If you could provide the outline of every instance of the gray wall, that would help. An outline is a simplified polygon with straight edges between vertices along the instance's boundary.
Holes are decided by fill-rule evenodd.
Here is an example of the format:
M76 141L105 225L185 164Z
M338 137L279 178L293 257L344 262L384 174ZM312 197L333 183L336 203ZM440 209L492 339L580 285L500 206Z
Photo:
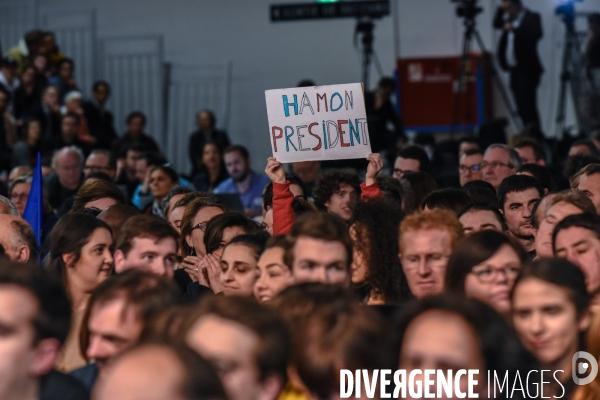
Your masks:
M269 152L264 90L294 86L300 79L311 78L321 85L360 81L360 57L353 45L354 20L343 20L307 22L270 23L268 9L270 3L293 2L285 0L137 0L38 0L41 7L70 6L91 6L97 10L98 37L161 33L165 35L165 60L182 64L217 64L233 61L233 94L229 133L233 141L247 145L254 156L256 169L262 169ZM455 4L447 0L395 0L394 8L398 15L400 39L399 44L401 56L423 56L456 55L461 49L462 24L454 15ZM554 117L557 99L559 70L564 28L553 12L558 0L524 0L525 5L542 13L545 34L540 49L546 70L539 93L540 110L545 131L550 135L554 134ZM393 19L389 17L377 22L375 48L386 74L391 74L394 67L395 44ZM486 11L478 17L480 31L490 49L496 34L490 29L494 6L500 0L480 0ZM600 0L587 0L578 6L579 10L600 10ZM378 76L374 68L371 81L375 82ZM119 122L118 130L123 131L123 123ZM189 132L179 132L186 137ZM187 149L181 149L183 157Z

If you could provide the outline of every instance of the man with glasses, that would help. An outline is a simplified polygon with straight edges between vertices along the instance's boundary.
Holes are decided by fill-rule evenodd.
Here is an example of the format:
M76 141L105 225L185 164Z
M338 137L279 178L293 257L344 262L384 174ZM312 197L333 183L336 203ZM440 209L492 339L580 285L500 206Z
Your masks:
M161 218L149 215L140 215L129 218L123 225L116 241L116 249L114 255L115 272L120 273L129 269L138 269L171 279L174 275L175 267L177 260L178 243L179 235L175 229L171 227L167 221Z
M463 237L463 227L452 212L440 209L434 209L429 211L411 214L404 219L400 226L399 244L400 252L399 256L410 291L418 299L442 293L444 289L447 262L458 240Z
M483 177L480 165L483 160L483 152L479 149L470 149L465 152L461 154L459 162L459 174L460 186L462 187L469 182L483 179Z
M418 146L409 146L399 151L394 164L393 175L394 178L400 178L409 172L430 172L430 162L426 152Z
M97 149L92 151L86 160L84 168L84 174L86 177L92 173L100 172L104 173L114 180L116 173L116 161L112 155L110 151L102 149Z
M489 183L497 190L503 180L509 176L515 175L518 169L522 164L520 156L515 150L504 144L491 144L486 150L483 157L483 161L480 165L483 173L483 180Z

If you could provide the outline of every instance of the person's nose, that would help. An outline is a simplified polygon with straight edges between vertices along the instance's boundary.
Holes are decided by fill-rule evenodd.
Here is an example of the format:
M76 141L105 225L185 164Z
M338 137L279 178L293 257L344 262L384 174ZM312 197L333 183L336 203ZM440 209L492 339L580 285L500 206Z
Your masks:
M106 350L102 340L96 337L91 337L88 347L86 351L86 355L88 359L98 359L103 358L107 356Z
M419 260L419 261L417 269L419 275L422 276L426 276L430 274L431 270L425 257L424 257Z

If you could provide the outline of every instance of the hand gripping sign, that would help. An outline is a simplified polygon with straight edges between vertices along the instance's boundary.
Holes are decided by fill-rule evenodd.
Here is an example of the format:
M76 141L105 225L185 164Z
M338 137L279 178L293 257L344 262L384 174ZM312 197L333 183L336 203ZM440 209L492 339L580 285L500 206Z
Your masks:
M273 155L280 162L288 162L366 158L371 152L362 83L269 90L265 91L270 134Z

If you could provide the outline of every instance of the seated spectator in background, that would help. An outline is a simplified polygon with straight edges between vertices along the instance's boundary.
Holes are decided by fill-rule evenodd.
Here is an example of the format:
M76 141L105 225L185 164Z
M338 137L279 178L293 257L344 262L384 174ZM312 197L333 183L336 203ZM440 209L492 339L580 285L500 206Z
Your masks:
M594 206L588 198L580 192L576 191L568 190L553 195L547 201L542 214L535 217L535 224L532 216L532 225L536 228L535 235L535 243L536 253L538 257L553 257L553 241L552 234L556 225L568 216L585 213L596 213ZM540 202L548 198L546 195Z
M224 296L238 296L249 297L253 296L253 292L254 286L257 280L257 263L259 258L264 250L269 235L263 232L258 233L241 235L232 239L223 249L220 264L220 284L223 290Z
M447 188L443 189L437 190L424 197L420 207L424 210L442 209L450 211L458 216L459 212L473 203L470 197L462 190L454 188Z
M216 118L213 112L209 110L201 110L196 115L196 122L198 129L190 135L189 146L189 155L192 168L192 172L190 177L201 171L204 157L205 146L208 142L212 142L220 149L227 149L230 145L230 141L226 132L215 129L216 125ZM200 189L200 191L205 191Z
M191 351L186 347L177 347L167 344L154 344L150 343L141 345L129 351L117 360L113 369L107 374L106 381L101 383L95 393L95 399L102 400L110 400L118 398L127 398L195 400L199 397L214 400L226 400L226 395L217 374L206 360Z
M410 291L415 298L421 298L438 294L444 290L444 282L447 262L456 244L463 236L463 228L453 212L439 209L428 211L418 212L407 216L400 225L399 242L399 257Z
M399 151L396 157L393 170L393 177L398 178L403 177L408 172L421 172L430 173L430 162L428 157L424 150L416 146L409 146Z
M600 157L600 152L592 140L585 139L576 141L572 144L568 154L569 157L578 156L584 156L593 157L597 158Z
M42 135L40 122L36 120L26 120L21 129L21 134L22 140L17 141L12 148L12 163L13 167L24 166L35 167L37 155L38 152L43 153L42 144Z
M526 175L516 175L508 177L502 181L498 190L498 202L500 211L504 217L507 228L507 235L517 240L530 255L530 258L535 257L534 229L531 223L532 209L544 194L543 188L537 179Z
M176 203L188 194L194 192L194 190L186 186L178 185L169 190L169 191L161 203L161 207L162 215L167 221L171 221L169 219L170 212L174 210L174 207ZM181 210L181 215L178 216L180 221L183 214L183 210ZM179 231L180 225L175 228Z
M479 143L477 139L472 137L463 137L459 142L458 154L459 158L465 153L470 150L479 150L480 148Z
M228 178L229 176L225 167L222 147L218 146L216 142L210 141L205 143L201 150L199 163L196 168L197 172L193 177L193 185L198 191L210 193L222 182Z
M15 207L19 216L23 217L31 186L32 180L32 176L22 176L12 180L9 186L9 191L8 196L10 200Z
M47 86L42 93L41 101L39 101L26 113L25 118L30 119L35 119L41 123L42 138L44 142L51 142L60 136L61 128L60 123L61 121L60 106L58 91L54 86Z
M317 208L322 211L339 216L345 221L349 220L358 201L360 196L360 182L357 174L353 171L348 169L344 170L332 169L334 170L327 170L320 174L316 182L315 187L313 192L314 202Z
M113 114L105 108L108 99L110 95L110 85L104 81L97 81L93 83L92 92L92 99L83 103L82 107L86 121L88 126L89 132L95 139L96 147L104 149L111 149L113 141L116 141L117 135L114 126L114 121Z
M33 168L32 168L28 166L18 166L13 168L10 172L8 176L8 181L11 182L20 177L27 176L33 176Z
M293 284L293 278L290 267L284 264L284 255L290 244L289 239L283 235L271 237L267 242L265 248L260 257L257 263L257 278L253 290L254 296L259 302L264 303L271 301L274 298L283 290Z
M141 154L135 161L135 178L138 183L135 189L132 193L132 204L142 211L145 210L154 199L150 190L150 173L153 167L158 166L167 165L166 159L161 155L154 151L148 151Z
M81 335L80 351L90 363L72 372L71 375L78 379L89 391L93 388L98 377L104 378L109 367L119 355L137 343L144 328L153 317L167 307L178 303L180 296L173 283L148 272L132 270L111 277L99 285L90 298L83 317Z
M10 149L17 140L15 121L8 109L10 98L10 94L0 84L0 170L7 170L11 168L11 153Z
M287 369L290 350L290 338L284 323L274 310L259 305L255 300L232 296L232 297L215 296L200 303L189 312L177 335L178 341L185 343L196 352L210 360L217 369L229 399L252 400L256 399L271 400L277 399L285 384L287 377ZM222 368L236 364L237 368Z
M85 389L68 377L53 370L56 361L70 328L71 320L70 306L65 292L60 283L36 265L32 264L18 265L3 260L0 264L0 319L3 325L2 346L2 362L0 366L0 399L40 399L57 400L61 399L84 400L90 396Z
M307 190L307 193L311 194L314 192L314 188L317 179L321 171L321 161L304 161L302 162L297 162L291 163L291 169L294 175L298 177L304 184Z
M146 124L146 117L141 111L134 111L129 114L126 119L127 130L121 137L117 139L113 146L113 154L124 154L127 147L132 144L136 144L140 146L140 150L145 151L152 151L159 152L160 150L154 139L143 131Z
M463 228L465 236L484 230L492 230L505 233L506 229L503 218L498 209L487 205L476 203L468 206L459 212L458 218Z
M136 166L137 160L141 157L143 153L140 146L136 144L126 146L126 147L122 153L117 154L118 159L117 161L116 184L126 186L128 195L131 198L133 194L140 182L136 176Z
M84 171L84 175L87 176L92 173L101 172L107 174L114 181L116 174L116 160L110 151L103 149L97 149L92 151L85 161Z
M535 178L539 181L542 186L544 190L544 194L555 191L555 186L552 175L549 169L543 166L536 164L524 164L517 170L517 175L527 175Z
M64 104L65 97L68 93L74 90L79 90L73 74L75 67L73 60L67 58L63 58L58 64L56 74L49 79L49 84L56 87L59 92L59 99L61 104Z
M82 213L72 213L60 219L54 228L50 236L50 258L47 270L63 282L69 296L73 318L71 331L66 341L62 352L56 364L56 368L67 373L86 364L79 350L79 333L86 305L92 293L98 285L108 278L113 273L113 259L112 252L113 242L110 228L102 221L88 214Z
M226 167L230 177L221 183L213 192L217 194L236 193L240 194L245 213L251 217L261 215L262 211L262 194L269 181L265 175L255 173L251 168L251 160L248 151L245 147L238 145L234 145L225 150L224 157Z
M563 172L565 177L569 180L570 188L573 189L577 189L579 178L583 169L589 165L594 164L600 163L600 159L595 157L581 156L574 156L568 158L566 162L565 167Z
M546 155L544 150L540 144L534 139L530 138L522 138L517 141L513 147L518 154L523 164L536 164L542 166L546 166Z
M572 382L572 364L573 355L581 348L580 338L590 324L589 305L589 297L584 276L576 267L567 261L554 258L539 260L524 266L515 283L511 296L513 308L513 325L523 344L541 363L540 369L556 371L554 376L560 385L547 386L544 391L550 396L570 398L575 385Z
M54 209L58 209L67 198L76 194L81 184L83 178L82 171L84 160L83 154L79 148L70 145L59 150L53 155L52 166L56 172L48 177L45 182L50 205Z
M113 241L115 244L119 235L122 225L130 218L139 214L139 211L135 208L131 206L123 204L116 204L106 208L101 212L97 216L97 218L103 221L111 227L112 233Z
M466 184L460 189L463 191L473 200L473 203L480 204L484 204L494 208L498 209L498 205L496 191L494 187L490 184L482 180L476 180L478 181L473 181Z
M4 250L4 254L11 260L21 263L25 263L29 261L37 260L39 250L36 237L33 231L27 222L23 219L14 215L0 214L0 224L3 228L0 231L0 244Z
M511 308L510 295L512 288L523 263L526 259L526 254L524 250L517 242L500 232L492 230L485 230L465 237L457 244L448 262L445 284L448 291L454 291L480 301L489 306L509 321Z
M61 132L60 136L49 142L46 142L44 146L46 150L46 152L60 149L67 146L75 146L79 148L87 155L90 149L90 145L87 143L80 140L78 132L81 120L79 115L71 113L68 113L61 118Z
M430 174L422 172L408 172L403 177L410 185L413 195L413 205L412 210L404 210L408 213L421 209L419 208L424 198L431 193L438 189L436 181Z
M460 186L462 187L469 182L483 179L482 171L480 165L483 160L483 152L477 148L468 150L460 155L459 162L459 176Z
M573 215L567 217L557 224L553 232L553 247L555 256L566 259L581 269L585 276L585 282L588 292L594 299L594 303L598 305L600 289L600 216L588 213Z
M598 214L600 211L600 164L594 164L586 167L582 170L580 175L578 184L576 189L583 193L591 200L595 207Z
M409 292L406 282L398 257L398 232L401 221L404 215L400 205L388 199L378 198L363 202L359 202L350 221L350 236L352 240L353 252L351 267L351 281L360 292L364 303L370 305L392 304L401 302L408 298Z
M509 324L490 308L481 303L464 297L445 294L443 295L424 299L409 305L399 314L393 331L397 332L401 343L399 364L397 368L405 369L407 377L416 370L435 369L446 371L451 370L453 378L460 369L470 370L475 369L480 371L481 381L474 385L472 390L477 397L487 397L486 370L495 372L499 376L523 376L540 367L531 354L526 350ZM533 393L539 387L531 381L529 385L521 390ZM466 393L469 388L467 380L463 378L460 382L460 391ZM501 390L496 398L512 397ZM404 392L400 397L407 397ZM505 387L507 392L511 390Z
M483 175L483 180L489 183L497 190L503 180L507 177L516 174L517 169L521 167L522 163L520 157L516 151L506 145L500 144L492 144L486 150L481 164Z
M8 101L7 110L12 113L14 113L14 103L15 93L21 83L17 75L17 63L15 59L9 57L5 57L0 60L0 88L5 89L8 93Z
M18 210L17 209L15 205L9 198L0 195L0 214L7 215L19 216Z
M403 137L402 124L391 99L392 95L396 92L397 85L393 78L389 77L382 77L379 81L376 90L365 93L365 105L369 129L369 135L371 142L371 148L373 152L379 153L388 149L392 149L392 158L393 156L393 149L397 147L397 142Z
M83 184L75 196L73 205L69 211L69 213L78 212L88 209L96 209L99 213L108 207L117 204L125 204L125 199L122 193L114 183L100 180L99 180Z
M294 282L319 282L327 284L334 284L349 285L351 276L350 267L352 260L352 242L345 221L336 215L321 213L307 213L297 219L290 233L290 239L293 243L286 252L284 260L286 265L291 266Z
M17 73L21 73L25 67L29 65L31 61L30 56L31 56L37 53L46 53L48 50L44 41L44 33L39 30L30 30L21 38L20 38L18 43L6 51L6 56L15 59L17 62Z
M18 120L22 120L28 111L41 97L42 91L47 85L43 77L38 76L35 66L27 66L20 76L21 83L13 94L14 105L13 112L14 117Z
M163 200L172 188L173 188L178 184L179 178L176 171L170 167L166 166L153 166L150 171L150 178L149 187L154 199L152 203L146 208L146 213L151 213L162 218L163 214L161 206Z
M116 274L129 269L140 269L169 279L173 278L175 266L177 262L178 243L179 235L164 219L155 216L145 215L140 215L129 218L122 226L115 244L114 261Z
M65 104L61 108L61 113L64 115L71 113L79 116L79 121L77 131L78 139L91 147L95 147L96 141L95 137L90 135L88 126L81 104L82 93L78 91L70 91L65 97Z

